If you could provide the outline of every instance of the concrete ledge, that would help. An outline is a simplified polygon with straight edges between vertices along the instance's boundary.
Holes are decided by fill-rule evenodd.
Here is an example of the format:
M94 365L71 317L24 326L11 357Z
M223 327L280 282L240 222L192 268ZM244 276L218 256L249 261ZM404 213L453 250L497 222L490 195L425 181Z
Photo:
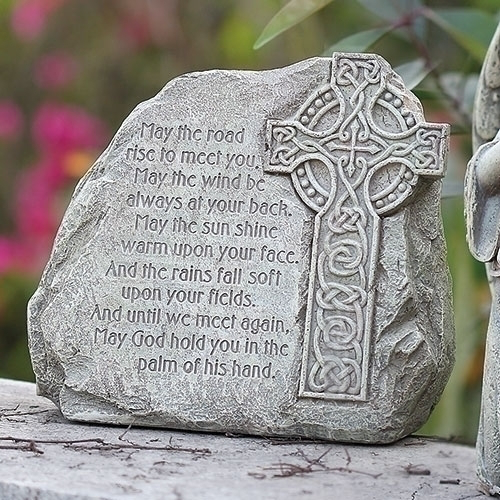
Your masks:
M409 499L459 500L483 497L475 473L475 450L470 447L415 437L411 437L389 446L358 446L306 441L294 441L191 433L157 429L124 428L68 423L51 402L35 395L35 384L0 379L0 499L74 500L87 499L170 499L174 500L267 499L352 499L369 498L374 500Z

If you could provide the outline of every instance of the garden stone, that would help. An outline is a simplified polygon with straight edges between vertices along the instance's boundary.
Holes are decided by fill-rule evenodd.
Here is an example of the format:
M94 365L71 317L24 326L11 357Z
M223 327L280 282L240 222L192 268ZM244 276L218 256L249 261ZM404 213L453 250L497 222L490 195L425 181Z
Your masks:
M440 213L440 193L448 141L448 125L425 123L420 103L383 59L376 55L336 53L332 58L313 58L285 68L261 72L216 70L185 75L171 81L157 96L137 107L122 125L111 144L77 186L58 233L50 260L29 306L30 349L39 393L53 400L69 420L142 425L206 431L304 437L363 443L389 443L414 431L424 423L446 384L453 362L454 341L450 285Z
M476 94L474 110L473 142L475 153L468 165L465 186L465 212L467 223L467 237L470 249L474 257L485 264L492 297L492 304L487 335L480 419L477 439L478 471L479 478L491 494L500 495L500 424L499 420L500 402L498 395L500 375L500 272L499 261L500 199L498 195L500 186L500 107L498 101L498 92L500 88L500 24L488 49L481 73Z

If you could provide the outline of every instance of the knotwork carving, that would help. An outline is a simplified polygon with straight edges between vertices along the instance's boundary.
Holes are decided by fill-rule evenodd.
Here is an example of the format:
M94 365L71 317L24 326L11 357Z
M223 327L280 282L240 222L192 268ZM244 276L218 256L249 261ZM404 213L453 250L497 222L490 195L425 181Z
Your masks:
M316 90L290 120L268 120L267 138L270 155L267 173L290 173L296 192L304 203L316 212L300 391L300 396L330 399L365 400L368 388L368 357L371 339L374 302L374 283L380 236L380 218L396 213L409 201L421 176L439 177L443 175L443 159L446 149L448 130L447 125L423 123L419 105L386 63L378 56L357 54L334 54L332 61L330 82Z

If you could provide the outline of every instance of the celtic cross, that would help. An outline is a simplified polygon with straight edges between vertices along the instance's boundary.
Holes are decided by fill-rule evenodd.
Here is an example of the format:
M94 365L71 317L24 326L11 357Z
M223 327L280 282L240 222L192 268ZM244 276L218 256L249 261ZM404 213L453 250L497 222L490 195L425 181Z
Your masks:
M369 376L369 358L375 295L375 279L381 234L381 218L393 215L409 203L421 177L438 178L444 175L444 157L447 147L448 125L424 123L419 103L383 59L374 55L352 54L334 54L331 64L331 78L329 83L318 88L300 108L293 118L285 120L267 120L267 140L270 156L265 172L290 174L296 191L304 203L316 213L314 228L300 387L299 396L338 400L366 400Z

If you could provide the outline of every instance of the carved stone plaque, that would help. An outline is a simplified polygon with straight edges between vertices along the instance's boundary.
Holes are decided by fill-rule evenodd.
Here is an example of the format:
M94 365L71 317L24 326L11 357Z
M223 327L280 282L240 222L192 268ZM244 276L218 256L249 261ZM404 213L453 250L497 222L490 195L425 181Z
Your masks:
M422 426L439 397L452 367L454 347L449 278L439 209L441 182L447 148L448 126L424 122L420 104L384 60L375 55L335 54L332 59L318 58L267 72L215 71L185 75L172 81L154 98L136 108L106 150L78 186L63 221L39 288L29 304L30 349L40 393L54 400L68 419L213 431L320 438L371 443L391 442Z

